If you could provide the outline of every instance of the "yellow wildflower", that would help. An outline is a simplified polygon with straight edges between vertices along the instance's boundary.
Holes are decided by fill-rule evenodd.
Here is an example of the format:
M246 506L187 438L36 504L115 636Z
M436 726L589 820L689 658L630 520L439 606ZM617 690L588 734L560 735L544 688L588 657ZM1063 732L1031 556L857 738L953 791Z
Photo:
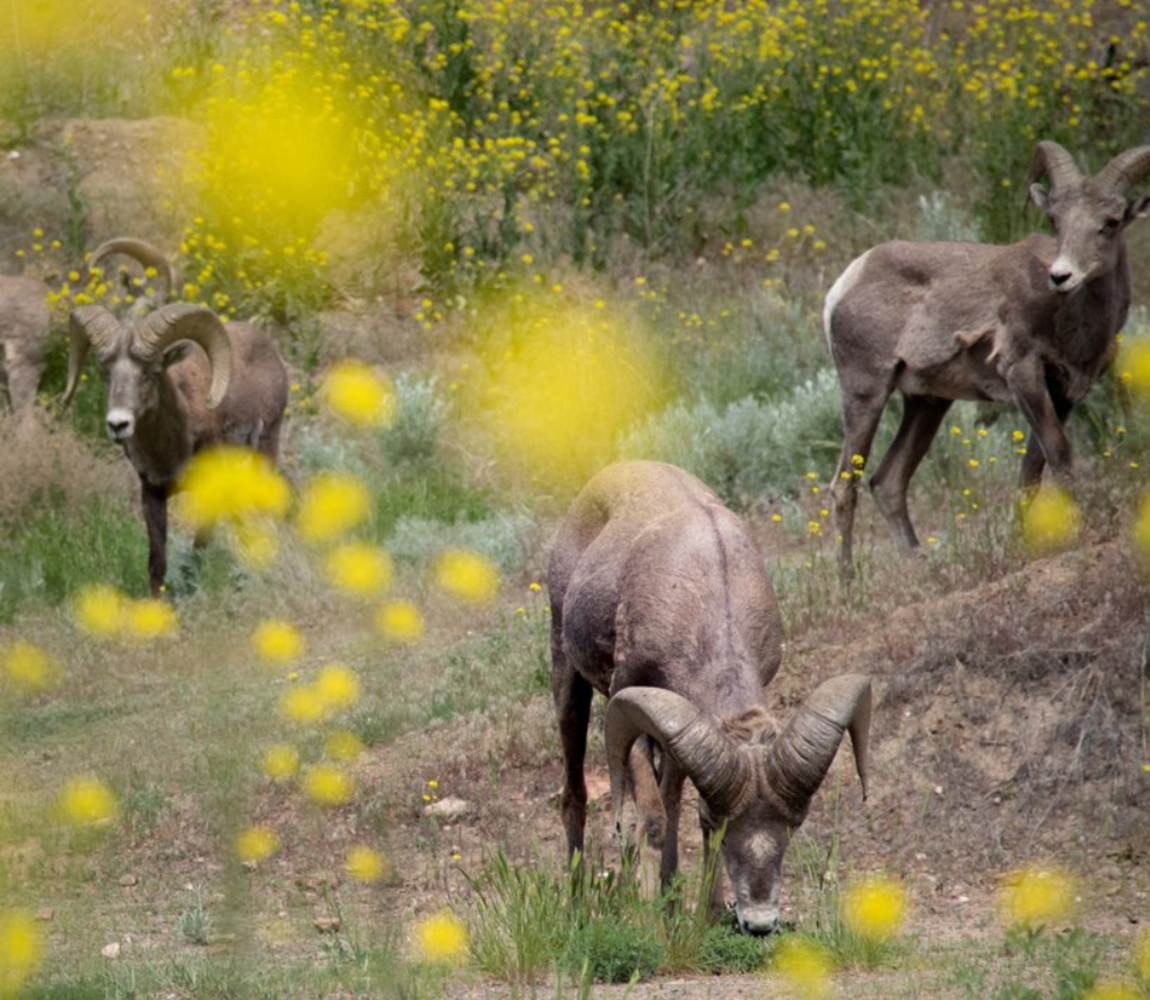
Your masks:
M896 882L888 878L874 878L853 885L843 894L842 911L845 923L855 933L874 941L885 941L899 931L906 915L907 903L905 890Z
M288 689L282 695L280 701L280 713L286 718L294 722L306 724L322 721L327 715L328 707L321 694L314 686L309 684Z
M498 571L490 561L477 553L460 549L452 549L444 552L438 557L435 567L435 580L442 589L455 596L476 603L488 602L496 596L500 583Z
M364 750L363 743L351 732L344 730L336 730L328 735L325 740L324 751L329 760L350 761L356 759Z
M1150 984L1150 931L1143 931L1139 936L1135 944L1134 953L1135 965L1140 978Z
M434 963L453 964L461 964L465 961L468 944L468 936L466 928L460 919L448 910L423 920L418 926L416 932L420 953L424 960Z
M304 490L296 517L296 526L301 538L308 543L326 543L332 541L361 523L370 513L370 497L367 487L355 477L339 474L326 474L315 477Z
M40 965L44 954L44 941L31 916L24 911L16 910L0 914L0 997L13 997L19 992L27 978L36 972Z
M1119 376L1132 392L1143 399L1150 398L1150 338L1123 338L1120 347L1116 366Z
M321 395L334 414L352 424L375 427L389 423L393 416L395 405L394 391L389 381L361 362L348 360L337 363L328 374L321 388Z
M252 634L251 643L253 650L259 659L270 664L282 664L292 661L303 654L305 647L304 639L298 630L289 622L275 619L270 619L261 623Z
M999 911L1007 925L1031 928L1058 921L1068 914L1073 905L1074 885L1070 875L1061 869L1032 866L1010 874L999 896Z
M100 781L93 777L81 777L73 779L66 784L58 799L59 812L67 823L77 827L95 826L109 821L115 817L118 811L118 804L112 792Z
M74 611L77 623L85 631L96 636L112 636L120 631L124 624L125 596L113 586L97 584L83 588L76 597Z
M1068 493L1056 487L1042 486L1025 504L1022 514L1022 535L1027 551L1034 555L1040 555L1059 550L1076 543L1081 527L1081 516L1078 506Z
M349 593L360 595L368 595L381 592L390 585L393 573L392 562L387 553L377 547L358 543L341 545L330 552L326 561L327 576L334 586Z
M824 949L811 940L795 936L789 936L782 941L776 951L772 968L784 977L790 989L805 1000L816 1000L829 994L830 986L830 964L828 956Z
M355 705L359 698L359 680L355 672L343 664L333 663L321 668L315 682L315 688L326 709L335 712Z
M264 773L272 780L278 782L286 781L295 775L299 767L300 760L298 751L292 746L288 744L277 744L268 748L263 755L262 766Z
M352 778L346 771L330 765L318 764L306 770L303 776L302 786L306 795L320 805L330 807L343 805L350 801L354 794L354 783Z
M287 482L275 469L270 459L260 453L239 446L225 445L208 449L194 456L181 478L181 486L186 495L184 508L196 528L210 528L221 522L239 524L264 516L282 519L290 502L290 492Z
M45 690L60 676L61 668L57 661L37 646L21 641L16 641L0 657L0 666L3 676L9 684L21 693L32 693Z
M237 854L242 861L250 863L258 863L273 854L279 847L279 839L275 832L266 826L258 825L247 828L238 835L235 845Z
M386 603L379 610L375 619L376 628L387 638L401 643L412 643L418 641L424 633L424 622L419 609L411 602L403 600L394 600Z
M367 882L377 881L387 873L389 867L385 859L380 853L365 845L355 845L348 851L345 861L344 867L350 876L358 881Z
M161 599L147 598L130 602L126 605L124 615L124 630L127 635L140 642L145 642L165 636L177 629L177 615L171 605Z
M241 563L250 569L257 571L267 570L276 563L280 550L279 538L274 526L269 524L266 518L246 519L234 525L234 541L233 550Z

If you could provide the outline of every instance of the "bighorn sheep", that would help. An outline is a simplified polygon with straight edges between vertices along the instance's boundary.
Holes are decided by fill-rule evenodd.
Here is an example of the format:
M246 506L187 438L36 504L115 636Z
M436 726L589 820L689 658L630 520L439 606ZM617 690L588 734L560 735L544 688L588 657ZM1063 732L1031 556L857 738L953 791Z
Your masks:
M725 824L720 851L734 891L737 918L744 931L769 934L777 925L781 864L791 831L799 826L836 753L844 731L849 729L864 793L871 696L867 677L847 674L821 685L781 732L768 712L764 689L781 664L781 625L774 594L759 554L739 519L701 482L675 466L641 461L612 465L595 476L578 495L558 532L547 573L552 609L553 688L565 765L562 813L571 857L583 850L587 795L583 770L593 690L607 695L606 740L617 829L621 814L625 774L634 793L641 824L662 843L660 874L665 887L677 870L679 817L683 781L689 776L699 793L699 813L705 844ZM663 751L657 791L650 747L652 741Z
M241 444L278 459L279 436L288 394L288 376L275 342L269 335L247 323L224 323L207 307L178 302L159 308L126 328L103 306L86 306L72 311L68 380L64 400L66 406L76 390L89 347L95 349L97 361L109 384L106 423L108 436L121 443L141 482L143 511L149 544L149 581L153 594L161 591L166 575L167 502L191 456L203 448L220 443Z
M32 410L40 380L46 365L50 316L47 301L49 289L44 282L28 277L1 276L0 281L0 396L6 394L11 411L18 416L24 416Z
M13 414L22 415L31 411L46 363L50 322L48 299L50 288L45 282L29 277L0 276L0 396L5 391ZM129 238L119 238L104 242L93 254L88 267L95 268L112 255L123 254L132 257L145 267L154 267L165 280L163 295L166 299L173 286L172 268L166 257L155 247L143 241Z
M1117 334L1126 320L1131 294L1124 229L1150 210L1150 197L1127 198L1127 189L1150 173L1150 145L1124 151L1092 177L1083 177L1067 150L1052 141L1039 142L1029 173L1029 196L1051 219L1056 236L1035 235L1015 244L888 242L868 250L849 265L826 296L824 328L841 382L845 439L832 490L837 530L841 538L840 569L845 580L853 576L852 533L858 485L885 404L897 388L905 403L898 432L870 483L877 505L905 551L919 544L907 511L907 487L953 400L961 399L1015 402L1031 428L1020 475L1023 490L1038 486L1046 463L1064 483L1071 478L1071 449L1062 425L1114 358ZM1045 176L1052 182L1049 191L1035 182Z

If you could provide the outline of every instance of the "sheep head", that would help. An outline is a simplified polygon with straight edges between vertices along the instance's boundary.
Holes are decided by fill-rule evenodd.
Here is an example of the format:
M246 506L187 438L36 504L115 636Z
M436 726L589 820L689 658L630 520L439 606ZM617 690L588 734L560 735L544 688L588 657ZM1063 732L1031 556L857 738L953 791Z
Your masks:
M1117 265L1123 244L1121 236L1127 225L1150 212L1150 195L1128 200L1127 188L1150 174L1150 145L1127 150L1115 157L1096 175L1084 179L1068 152L1056 142L1046 140L1038 143L1028 176L1030 197L1050 218L1057 237L1057 250L1048 272L1049 288L1060 293L1072 292L1095 276L1111 272ZM1052 186L1048 190L1036 182L1043 176L1049 177Z
M73 311L70 318L69 374L64 400L66 406L75 392L89 348L94 349L98 364L109 383L106 426L112 440L127 441L133 436L138 419L158 407L161 396L160 381L166 369L186 356L186 352L177 347L178 342L189 341L199 344L207 354L212 369L212 380L206 406L213 410L222 401L230 384L232 365L230 340L220 319L207 307L183 303L163 307L149 314L129 329L124 327L109 311L99 306L86 306Z
M869 677L850 673L826 682L818 688L777 736L771 726L748 740L732 734L718 721L675 692L653 687L630 687L619 692L609 702L606 718L606 738L616 827L620 830L626 760L633 742L643 733L658 741L666 753L692 781L699 794L701 819L710 830L727 824L720 851L736 896L736 914L742 930L757 934L771 933L778 925L782 860L792 831L800 825L837 752L844 730L849 732L865 799L871 692Z

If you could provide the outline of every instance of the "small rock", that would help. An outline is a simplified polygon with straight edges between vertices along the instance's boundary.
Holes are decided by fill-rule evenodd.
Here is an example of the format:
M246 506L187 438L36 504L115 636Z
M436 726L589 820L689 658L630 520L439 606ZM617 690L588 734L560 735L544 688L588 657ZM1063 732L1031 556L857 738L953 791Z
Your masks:
M101 950L102 957L109 959L115 959L120 956L121 946L119 942L113 942L104 946Z
M119 879L119 885L123 887L132 887L138 885L138 878L133 874L123 874Z
M54 920L54 909L48 905L37 909L35 916L37 920L46 922Z
M334 933L340 931L341 922L339 917L317 917L314 921L314 925L317 930L322 933Z
M449 796L425 806L424 814L450 820L456 820L470 813L472 808L471 803L453 796Z

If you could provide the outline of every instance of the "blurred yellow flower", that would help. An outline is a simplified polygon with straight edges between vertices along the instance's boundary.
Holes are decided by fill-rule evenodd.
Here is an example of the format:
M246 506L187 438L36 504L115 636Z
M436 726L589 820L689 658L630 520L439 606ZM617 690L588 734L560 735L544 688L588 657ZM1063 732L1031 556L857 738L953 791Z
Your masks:
M370 497L367 487L355 477L341 474L323 474L312 480L304 490L296 517L296 528L301 538L306 542L314 544L332 541L358 525L367 518L370 512Z
M124 612L124 630L127 635L140 642L147 642L170 634L177 629L177 617L174 608L162 599L154 598L145 598L127 603Z
M20 910L0 912L0 997L13 997L19 992L27 978L36 972L41 963L45 949L41 934L30 915Z
M79 777L73 779L66 784L59 797L58 802L59 811L65 821L74 826L81 827L98 825L114 819L118 812L118 804L113 794L105 784L93 777Z
M338 588L351 594L368 595L379 593L390 585L393 573L392 563L389 555L380 548L364 544L354 543L340 546L332 550L328 555L326 562L327 575L331 583Z
M303 776L302 786L305 793L310 799L323 806L332 807L343 805L349 802L354 794L354 783L352 778L346 771L330 765L318 764L306 770Z
M292 661L303 654L305 647L304 639L298 630L289 622L277 619L268 619L261 623L252 634L251 641L252 648L258 658L266 663L279 665Z
M260 453L239 446L225 445L204 450L193 457L181 478L180 487L185 493L184 510L196 528L210 528L221 522L239 524L264 516L282 519L290 503L290 492L287 482L276 470L270 459Z
M321 694L314 685L309 684L287 689L281 696L279 706L281 715L293 722L308 724L321 721L327 716L328 707Z
M435 565L435 578L438 585L448 593L471 602L482 603L492 600L497 594L500 584L498 571L490 561L477 553L460 549L449 549L440 554Z
M278 558L280 550L279 537L273 524L265 518L245 519L234 525L234 553L241 563L248 568L257 571L266 570L273 566Z
M1076 543L1081 527L1081 516L1078 506L1068 493L1056 487L1044 485L1025 502L1022 511L1022 538L1027 551L1033 555L1041 555L1062 549Z
M237 854L242 862L257 863L267 858L279 848L279 839L274 831L264 825L256 825L243 830L237 837L235 845Z
M1120 345L1116 368L1120 378L1130 389L1135 394L1143 399L1150 398L1150 338L1142 338L1123 337Z
M286 781L295 775L299 768L300 760L298 751L292 746L288 744L276 744L268 748L263 755L262 766L264 773L272 780L278 782Z
M1150 931L1143 931L1136 940L1134 950L1134 956L1135 966L1141 979L1150 985Z
M1134 538L1136 549L1143 559L1150 565L1150 492L1146 492L1142 500L1134 527Z
M404 600L392 600L383 605L376 614L375 621L376 627L383 636L396 642L407 643L417 642L424 635L424 621L421 613L414 603Z
M343 664L333 663L321 668L316 678L315 688L327 711L339 711L355 705L359 698L359 680L355 672Z
M123 628L126 597L113 586L98 584L85 587L79 592L75 600L74 608L77 624L85 631L96 636L111 636L116 634Z
M389 381L377 373L368 365L358 361L346 360L333 365L320 390L321 396L334 414L350 423L362 426L377 427L390 422L394 414L395 404L394 390Z
M858 935L874 941L885 941L899 931L905 919L907 907L906 892L900 884L889 878L881 877L866 880L852 885L845 891L842 901L842 914L847 927Z
M0 673L7 682L19 692L28 694L46 690L59 678L61 671L59 663L45 651L34 645L21 641L16 641L0 655Z
M1070 912L1074 898L1074 882L1069 874L1061 869L1032 866L1012 873L1008 876L1000 893L998 903L1000 915L1008 925L1029 928L1037 927L1060 920Z
M465 961L468 944L468 936L466 928L462 921L449 911L444 911L420 922L415 931L421 956L427 962L459 965Z
M325 739L324 750L325 754L329 759L341 761L350 761L356 759L364 750L363 743L351 732L344 730L337 730L330 733Z
M1083 996L1082 1000L1142 1000L1143 995L1127 984L1119 981L1103 980L1098 982Z
M829 957L823 948L811 940L795 936L787 936L780 944L775 953L771 968L785 978L790 989L805 1000L817 1000L828 995L830 990L830 964Z
M365 845L355 845L349 850L345 860L344 868L352 878L364 882L371 882L378 881L389 869L385 859L380 853Z

